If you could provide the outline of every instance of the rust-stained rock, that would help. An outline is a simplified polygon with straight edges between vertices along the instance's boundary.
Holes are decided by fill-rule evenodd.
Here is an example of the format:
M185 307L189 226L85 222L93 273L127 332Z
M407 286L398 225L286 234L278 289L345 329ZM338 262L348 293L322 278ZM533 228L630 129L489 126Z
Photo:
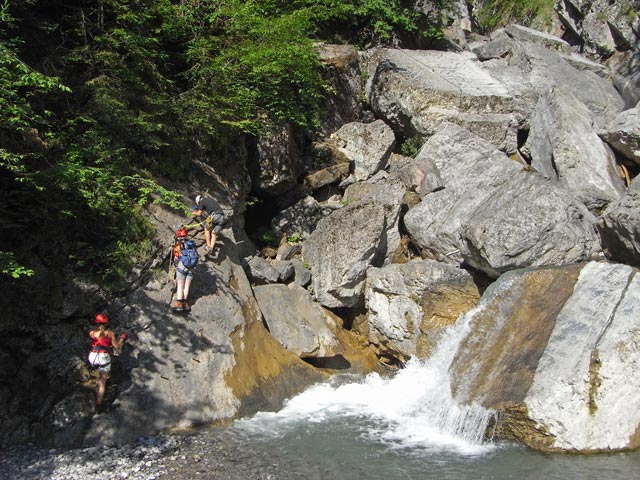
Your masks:
M308 175L304 179L304 184L309 190L314 191L324 186L334 183L347 177L350 170L350 163L345 162L343 163L338 163L314 172Z
M499 411L496 433L518 440L538 450L588 453L638 449L640 418L640 348L640 322L636 313L640 310L640 276L637 269L625 265L603 262L590 262L586 264L519 270L503 275L487 289L476 309L467 318L469 332L451 366L452 390L457 401L466 404L476 403Z
M254 292L265 322L271 334L283 347L314 365L319 367L337 369L354 373L368 373L375 369L377 361L373 352L365 347L362 342L357 341L352 333L344 329L342 320L333 313L314 302L308 291L295 284L288 285L275 284L254 287Z
M312 384L327 378L326 374L304 362L295 355L282 347L268 332L260 322L253 322L240 328L231 335L231 341L234 347L236 364L225 374L225 382L240 402L238 416L253 413L258 409L276 409L281 407L284 400L292 396Z
M458 400L465 403L473 399L488 408L500 409L507 403L519 403L523 401L530 386L539 359L543 352L555 323L556 316L572 292L581 267L576 265L566 268L553 268L533 270L518 274L519 278L510 288L503 288L474 315L472 330L492 333L486 336L470 335L461 344L451 369L453 392Z
M368 311L369 337L374 344L383 345L407 357L416 356L424 358L429 356L444 327L453 324L460 315L475 306L480 296L470 274L461 269L430 260L415 260L402 264L391 264L381 268L368 268L365 289L365 298Z

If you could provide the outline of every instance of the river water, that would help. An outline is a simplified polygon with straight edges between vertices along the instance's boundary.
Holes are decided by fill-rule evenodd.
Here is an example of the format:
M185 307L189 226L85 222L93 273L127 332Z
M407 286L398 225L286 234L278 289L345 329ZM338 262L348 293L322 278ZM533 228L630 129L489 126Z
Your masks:
M272 467L278 479L336 479L345 480L368 479L402 480L411 479L570 479L625 480L640 477L640 452L603 455L578 455L542 454L513 443L487 440L484 434L495 413L475 405L461 407L452 399L448 370L460 343L469 330L470 312L443 336L434 354L426 362L411 361L393 377L385 378L374 373L362 378L343 375L334 377L330 382L314 386L288 401L281 411L273 413L263 412L237 422L223 433L225 445L238 445L238 450L250 451L249 461Z
M542 454L513 443L486 439L484 434L495 413L475 405L461 407L452 399L448 371L459 344L468 331L468 317L460 320L442 339L435 353L425 362L413 360L393 376L385 377L373 373L367 376L337 375L327 382L313 386L290 400L277 412L261 412L249 418L242 419L225 429L210 429L145 439L141 444L119 449L87 449L75 451L11 451L0 455L0 480L70 480L92 478L126 478L130 480L174 480L189 479L226 480L360 480L563 479L624 480L640 478L640 452L592 455Z
M373 375L359 381L343 377L325 385L318 385L290 400L280 412L259 414L237 422L223 433L226 442L243 446L253 452L252 457L265 465L277 465L278 479L306 478L311 480L402 479L572 479L625 480L640 477L640 453L600 455L576 455L542 454L512 443L483 440L480 432L490 415L484 416L478 411L464 411L448 403L451 415L433 406L432 382L440 379L426 376L433 373L428 365L412 362L394 378L386 379Z

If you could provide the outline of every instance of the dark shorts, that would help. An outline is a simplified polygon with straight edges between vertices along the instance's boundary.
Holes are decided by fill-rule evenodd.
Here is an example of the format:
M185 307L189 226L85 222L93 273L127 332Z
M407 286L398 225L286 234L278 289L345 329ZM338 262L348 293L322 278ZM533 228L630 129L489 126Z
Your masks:
M225 221L225 215L220 213L218 214L213 214L207 217L205 224L207 230L215 232L216 234L220 233L220 232Z

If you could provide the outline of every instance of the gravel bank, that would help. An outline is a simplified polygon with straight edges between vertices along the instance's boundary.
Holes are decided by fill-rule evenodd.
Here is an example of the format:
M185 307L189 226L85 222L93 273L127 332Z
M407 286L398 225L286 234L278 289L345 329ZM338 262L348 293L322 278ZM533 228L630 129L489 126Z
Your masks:
M242 443L220 433L209 431L192 434L160 436L139 439L137 443L118 447L94 447L71 450L43 449L32 447L19 447L0 450L0 480L85 480L89 479L172 480L192 478L230 480L282 480L298 476L281 475L279 467L244 447Z

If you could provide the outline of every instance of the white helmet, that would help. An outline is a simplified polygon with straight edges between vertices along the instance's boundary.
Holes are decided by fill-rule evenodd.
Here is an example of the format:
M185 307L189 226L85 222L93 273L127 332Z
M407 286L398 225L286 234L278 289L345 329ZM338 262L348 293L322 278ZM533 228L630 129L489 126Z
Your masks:
M195 203L198 205L200 204L200 202L202 199L203 198L202 195L197 195L195 199Z

